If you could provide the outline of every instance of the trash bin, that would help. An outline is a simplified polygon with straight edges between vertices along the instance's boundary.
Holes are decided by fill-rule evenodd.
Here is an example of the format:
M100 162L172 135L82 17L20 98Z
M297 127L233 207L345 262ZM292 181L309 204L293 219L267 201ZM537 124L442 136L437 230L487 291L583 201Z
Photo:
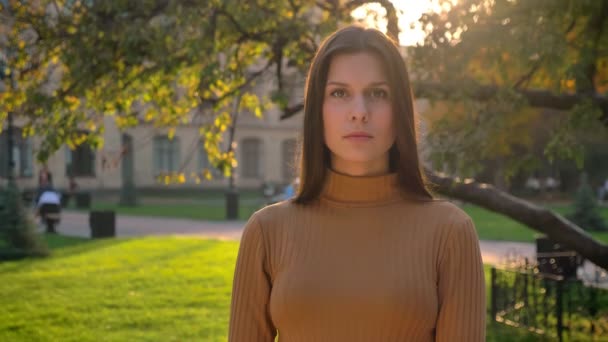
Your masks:
M115 211L91 211L89 215L89 221L91 232L91 238L99 238L116 237Z
M226 219L230 220L234 220L238 219L239 203L239 195L238 191L234 190L233 190L226 192Z

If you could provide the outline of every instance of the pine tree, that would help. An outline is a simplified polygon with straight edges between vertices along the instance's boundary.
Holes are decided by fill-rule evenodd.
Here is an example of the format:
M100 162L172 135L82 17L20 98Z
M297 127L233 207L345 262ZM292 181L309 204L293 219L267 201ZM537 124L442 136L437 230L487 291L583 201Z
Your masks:
M597 209L596 200L592 189L589 184L587 175L584 172L581 176L581 180L576 195L574 205L574 212L568 216L568 219L575 223L582 228L589 231L604 231L608 230L608 227L599 213Z
M30 256L44 256L48 255L48 248L36 233L34 224L26 211L24 206L17 185L10 181L8 185L5 189L0 190L2 194L0 201L0 257L7 258L14 258Z

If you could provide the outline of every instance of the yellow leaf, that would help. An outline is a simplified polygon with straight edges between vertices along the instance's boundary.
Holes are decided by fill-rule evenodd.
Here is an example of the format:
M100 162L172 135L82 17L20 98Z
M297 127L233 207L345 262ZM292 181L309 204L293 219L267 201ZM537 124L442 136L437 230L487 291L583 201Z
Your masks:
M144 120L148 122L151 121L154 117L154 111L152 110L148 110L145 115L144 119L146 119Z
M574 89L575 83L575 81L573 80L567 80L566 83L566 87L569 89Z

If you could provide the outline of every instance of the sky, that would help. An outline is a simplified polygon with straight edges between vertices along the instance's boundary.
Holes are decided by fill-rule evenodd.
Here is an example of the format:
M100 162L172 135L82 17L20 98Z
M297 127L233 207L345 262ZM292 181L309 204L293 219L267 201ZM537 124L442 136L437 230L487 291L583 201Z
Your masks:
M400 34L399 39L401 45L411 46L417 43L422 43L424 36L422 29L417 22L421 15L426 12L431 11L439 12L441 9L436 0L390 0L398 11L399 21ZM360 8L353 12L353 16L358 19L365 17L367 13L375 11L384 14L384 10L380 5L372 4ZM373 19L368 17L367 23L385 32L386 20L379 21L375 24ZM417 24L415 28L409 28L412 23Z

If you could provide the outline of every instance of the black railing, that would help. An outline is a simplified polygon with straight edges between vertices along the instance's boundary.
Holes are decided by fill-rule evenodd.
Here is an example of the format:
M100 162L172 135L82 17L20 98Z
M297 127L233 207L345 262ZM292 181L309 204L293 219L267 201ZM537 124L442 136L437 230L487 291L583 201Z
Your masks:
M525 328L531 332L561 341L581 341L608 340L608 289L586 285L580 280L571 278L567 279L560 275L542 274L537 267L530 265L527 262L517 268L491 268L491 316L495 322Z

